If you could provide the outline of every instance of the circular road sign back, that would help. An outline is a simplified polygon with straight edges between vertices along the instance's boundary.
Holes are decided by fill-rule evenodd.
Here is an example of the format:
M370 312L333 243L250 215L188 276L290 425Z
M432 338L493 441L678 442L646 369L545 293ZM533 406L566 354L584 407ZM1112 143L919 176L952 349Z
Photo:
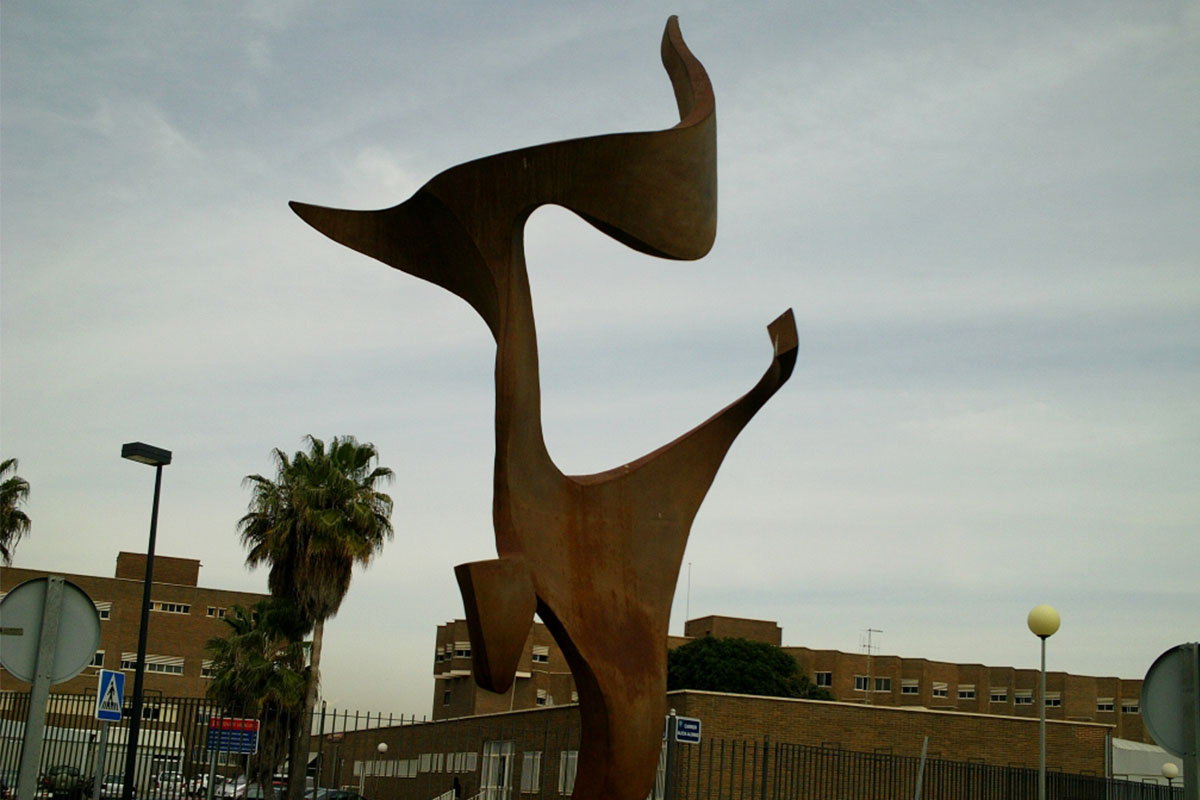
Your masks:
M1144 680L1140 699L1143 722L1155 741L1167 751L1182 758L1194 755L1196 746L1195 738L1199 735L1197 719L1200 712L1200 645L1192 643L1178 645L1162 653L1150 667Z
M0 603L0 620L4 630L3 645L0 649L0 662L15 678L32 684L35 674L49 577L33 579L20 584L7 593ZM93 658L100 642L100 622L94 603L84 591L69 581L64 580L59 628L50 683L59 683L77 675Z

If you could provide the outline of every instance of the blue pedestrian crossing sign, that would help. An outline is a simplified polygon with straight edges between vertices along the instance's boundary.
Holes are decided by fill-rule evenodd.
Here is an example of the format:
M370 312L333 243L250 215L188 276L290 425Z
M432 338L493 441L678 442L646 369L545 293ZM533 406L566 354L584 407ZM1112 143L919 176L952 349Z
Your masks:
M100 670L95 715L96 719L109 722L121 722L122 715L125 675L121 671L105 670Z

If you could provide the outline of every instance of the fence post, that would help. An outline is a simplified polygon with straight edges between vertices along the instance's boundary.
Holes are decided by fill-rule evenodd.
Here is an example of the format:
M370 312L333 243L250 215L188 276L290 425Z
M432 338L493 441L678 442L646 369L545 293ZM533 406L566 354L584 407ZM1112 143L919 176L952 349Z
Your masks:
M761 777L761 800L767 800L767 790L769 755L770 742L769 735L764 737L762 754Z

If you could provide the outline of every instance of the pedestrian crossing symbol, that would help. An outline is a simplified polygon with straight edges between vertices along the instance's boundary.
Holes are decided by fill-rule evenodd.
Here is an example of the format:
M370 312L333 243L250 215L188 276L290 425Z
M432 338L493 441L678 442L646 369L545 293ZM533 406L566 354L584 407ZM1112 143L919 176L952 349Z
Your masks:
M120 722L122 718L122 713L125 675L121 672L110 670L100 670L95 717L100 721Z

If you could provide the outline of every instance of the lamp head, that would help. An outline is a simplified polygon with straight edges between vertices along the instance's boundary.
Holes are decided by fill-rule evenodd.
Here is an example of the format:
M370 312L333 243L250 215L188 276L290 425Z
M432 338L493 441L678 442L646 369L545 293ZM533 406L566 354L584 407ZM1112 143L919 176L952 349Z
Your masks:
M1058 611L1050 605L1042 604L1035 607L1030 611L1026 621L1030 631L1039 637L1045 639L1052 635L1059 629L1061 620Z
M132 442L122 445L122 458L153 466L164 466L170 464L172 459L171 451L156 447L140 442Z
M1161 766L1162 775L1170 781L1179 776L1179 768L1174 762L1166 762Z
M386 742L380 742L377 746L377 752L382 755L388 751L388 746Z

